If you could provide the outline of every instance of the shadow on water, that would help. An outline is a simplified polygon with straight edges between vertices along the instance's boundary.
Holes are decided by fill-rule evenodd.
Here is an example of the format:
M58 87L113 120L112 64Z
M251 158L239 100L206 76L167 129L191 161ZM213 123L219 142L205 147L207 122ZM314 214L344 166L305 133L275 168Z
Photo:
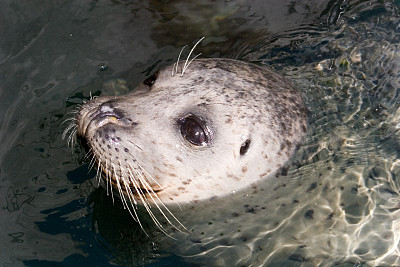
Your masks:
M26 266L79 266L101 266L100 262L109 262L112 257L112 251L107 251L99 252L98 248L95 244L102 243L98 236L94 235L90 226L92 221L92 216L91 208L88 208L87 197L79 197L64 205L40 211L44 219L40 221L35 221L35 227L41 232L50 236L58 236L58 242L64 242L60 236L67 236L75 242L80 251L79 253L71 254L66 257L60 262L51 260L41 259L24 260L23 263ZM78 186L88 180L94 177L94 172L88 172L87 165L83 165L75 170L67 173L67 179L73 184ZM65 188L56 193L61 194L67 192ZM42 246L41 242L37 240L36 246ZM50 245L49 249L52 249Z
M342 127L355 129L358 139L344 141L346 147L364 147L368 158L360 151L350 151L344 169L368 163L372 165L365 169L363 174L371 184L389 176L398 184L398 171L389 163L400 156L398 115L395 110L399 105L399 1L241 1L204 1L200 3L183 1L78 1L39 2L32 1L1 1L0 6L0 172L0 266L114 266L123 265L186 266L182 258L163 252L158 243L159 236L145 236L116 198L114 202L103 189L97 189L93 171L89 173L87 164L79 167L84 161L84 153L76 147L68 148L61 136L67 124L61 123L69 117L68 113L92 95L118 95L129 91L157 68L173 63L183 45L192 44L202 36L207 37L197 50L205 57L227 57L269 65L294 81L302 92L310 110L310 122L322 126L314 128L314 138L305 149L309 155L315 153L310 161L321 162L331 156L340 161L343 140L337 132L329 136L326 131ZM361 216L351 193L358 191L357 186L352 186L353 190L343 197L348 201L344 208L355 222ZM292 255L292 262L299 264L303 259ZM323 150L318 141L327 145ZM153 226L148 221L149 233Z
M145 211L139 211L142 216L140 216L143 228L133 220L130 214L124 209L122 203L116 197L113 201L103 188L98 188L91 194L89 202L93 207L93 230L102 240L104 246L112 251L115 257L114 261L123 266L167 266L171 265L178 266L188 266L183 258L164 252L159 248L157 237L153 233L157 231L151 218L147 217Z

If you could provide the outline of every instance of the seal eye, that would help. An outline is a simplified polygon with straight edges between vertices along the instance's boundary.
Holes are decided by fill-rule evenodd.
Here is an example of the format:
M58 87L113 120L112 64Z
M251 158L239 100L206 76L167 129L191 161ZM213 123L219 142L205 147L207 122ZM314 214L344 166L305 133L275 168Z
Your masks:
M241 156L245 155L248 151L250 144L250 140L248 139L241 145L240 150L240 154Z
M156 72L147 78L143 83L148 86L150 87L154 84L156 80L158 75L158 71Z
M191 115L185 118L179 120L180 126L180 130L183 137L189 142L194 145L199 146L204 146L208 145L209 141L209 132L207 128L205 127L203 122L201 121L196 117Z

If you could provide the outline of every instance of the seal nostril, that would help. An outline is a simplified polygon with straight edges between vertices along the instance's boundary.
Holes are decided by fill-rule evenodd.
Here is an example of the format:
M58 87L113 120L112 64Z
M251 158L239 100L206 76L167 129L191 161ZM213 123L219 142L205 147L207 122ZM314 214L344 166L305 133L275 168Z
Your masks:
M93 118L98 119L102 119L107 118L109 121L116 122L124 118L124 115L122 111L116 108L115 107L115 100L110 100L100 105L97 109L92 115Z
M240 154L241 156L245 155L248 151L250 144L251 141L248 139L241 145L240 150Z

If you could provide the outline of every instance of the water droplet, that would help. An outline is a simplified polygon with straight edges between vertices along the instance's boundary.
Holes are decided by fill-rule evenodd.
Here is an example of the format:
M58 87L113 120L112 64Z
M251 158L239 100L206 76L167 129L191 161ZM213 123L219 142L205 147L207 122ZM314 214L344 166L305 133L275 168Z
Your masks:
M101 63L100 65L99 63L99 70L102 71L107 71L108 70L108 66L105 64Z

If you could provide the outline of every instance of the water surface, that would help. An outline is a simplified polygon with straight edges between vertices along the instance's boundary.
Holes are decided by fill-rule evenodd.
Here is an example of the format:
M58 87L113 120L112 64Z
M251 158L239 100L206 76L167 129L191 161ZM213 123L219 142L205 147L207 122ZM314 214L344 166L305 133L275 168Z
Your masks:
M61 123L69 117L68 113L92 95L116 95L129 91L156 69L173 62L184 45L190 45L203 36L207 37L196 50L206 57L228 57L267 65L286 75L299 87L310 111L310 124L314 129L305 149L313 163L336 155L331 151L340 151L338 137L346 136L348 144L346 153L337 153L344 169L364 165L362 176L382 177L399 175L399 77L399 26L399 1L228 1L192 3L185 1L10 1L0 2L0 201L1 205L0 266L110 266L148 263L150 257L155 266L185 265L183 259L170 255L166 257L149 241L138 255L132 244L125 244L118 227L133 227L130 219L118 203L113 205L102 189L95 189L96 184L84 158L84 153L77 147L69 148L61 137L66 125ZM360 215L356 207L350 205L346 210L356 221ZM133 231L129 235L141 237L141 233Z

